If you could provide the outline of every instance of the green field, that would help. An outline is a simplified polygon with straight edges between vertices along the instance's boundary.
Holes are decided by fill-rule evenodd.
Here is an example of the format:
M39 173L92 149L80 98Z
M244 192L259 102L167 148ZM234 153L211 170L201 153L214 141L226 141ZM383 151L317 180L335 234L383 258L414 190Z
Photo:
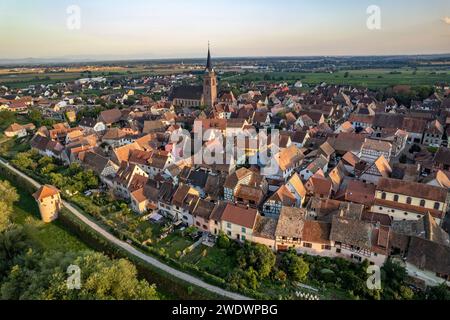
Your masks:
M314 86L323 82L331 84L348 85L367 87L371 89L376 89L399 85L422 86L431 86L442 82L450 83L450 71L444 69L419 67L419 69L415 70L411 68L391 69L374 69L352 70L344 70L333 73L319 72L277 72L257 73L251 72L225 76L220 80L232 83L247 82L247 81L260 82L264 81L276 83L276 82L285 81L291 84L299 80L308 86ZM0 85L5 85L15 88L24 88L30 85L47 84L51 84L74 81L78 79L88 77L86 72L67 72L58 73L6 73L0 74ZM93 71L88 76L95 77L104 76L108 78L121 78L127 76L136 76L165 75L187 71L174 68L167 68L163 69L157 68L148 69L140 67L131 68L115 71Z
M341 71L334 73L323 73L283 72L261 73L248 73L224 78L221 80L234 83L250 81L257 82L276 82L285 81L291 84L299 80L305 85L310 86L314 86L323 82L330 84L347 85L366 87L373 89L383 88L391 86L401 85L420 86L431 86L443 82L450 83L450 71L436 71L428 69L420 69L416 71L407 68L401 69L388 70L382 69L358 70Z

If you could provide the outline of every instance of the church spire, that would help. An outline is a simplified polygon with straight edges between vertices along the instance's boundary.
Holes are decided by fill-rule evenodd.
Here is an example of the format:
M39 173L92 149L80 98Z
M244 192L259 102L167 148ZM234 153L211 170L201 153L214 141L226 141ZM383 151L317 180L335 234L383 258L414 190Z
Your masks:
M208 50L207 63L206 68L208 71L212 71L213 70L211 58L210 49L210 44L208 40Z

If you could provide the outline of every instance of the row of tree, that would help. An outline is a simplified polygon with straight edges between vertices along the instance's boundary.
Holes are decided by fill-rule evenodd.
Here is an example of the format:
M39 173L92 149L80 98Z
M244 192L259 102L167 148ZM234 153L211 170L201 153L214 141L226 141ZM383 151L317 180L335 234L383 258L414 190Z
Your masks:
M44 178L48 182L62 190L70 192L72 194L81 193L87 190L98 188L100 182L98 176L91 170L85 170L78 164L74 163L67 167L63 167L60 163L56 163L54 159L46 156L42 157L34 149L23 153L18 153L12 161L15 166L26 172L31 170L34 174L38 174Z

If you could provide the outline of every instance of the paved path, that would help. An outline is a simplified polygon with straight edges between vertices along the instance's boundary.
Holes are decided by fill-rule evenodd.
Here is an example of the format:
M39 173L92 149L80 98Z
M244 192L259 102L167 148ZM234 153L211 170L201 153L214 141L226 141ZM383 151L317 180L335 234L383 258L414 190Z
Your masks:
M134 256L139 258L155 267L168 273L168 275L178 278L191 284L202 288L224 297L235 300L250 300L249 298L236 293L230 292L216 286L211 285L197 278L166 265L158 260L139 251L127 243L120 240L110 233L105 230L97 224L89 219L77 209L67 202L63 200L63 205L80 220L92 229L103 236L110 242L123 249ZM25 179L38 189L41 186L38 182L13 167L8 163L0 158L0 162L16 174Z

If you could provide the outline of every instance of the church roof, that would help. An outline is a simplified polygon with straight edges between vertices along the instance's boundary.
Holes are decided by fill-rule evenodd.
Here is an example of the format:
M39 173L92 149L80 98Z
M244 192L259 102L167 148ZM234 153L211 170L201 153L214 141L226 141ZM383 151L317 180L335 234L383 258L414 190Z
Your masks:
M180 99L197 100L201 100L203 93L203 87L201 86L181 86L177 87L174 87L170 95L169 100L172 101L175 99Z
M212 71L213 69L211 57L210 48L208 43L208 52L207 61L206 68L208 71Z

